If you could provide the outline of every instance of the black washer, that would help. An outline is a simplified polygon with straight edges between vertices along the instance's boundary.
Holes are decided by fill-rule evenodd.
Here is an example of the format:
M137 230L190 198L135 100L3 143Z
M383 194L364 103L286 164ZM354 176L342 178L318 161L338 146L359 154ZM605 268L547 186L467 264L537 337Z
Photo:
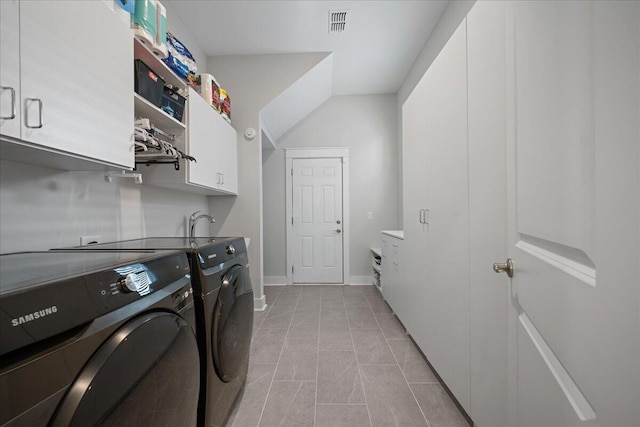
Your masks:
M201 374L195 328L195 313L188 261L183 252L169 251L119 253L37 252L0 255L0 426L170 425L196 426Z
M244 239L239 237L201 237L191 238L169 237L154 237L67 248L61 250L97 251L182 250L187 254L191 268L191 278L196 296L194 300L197 320L196 327L201 359L202 376L201 380L200 409L201 426L220 427L225 425L242 388L246 381L253 324L253 295L247 251Z

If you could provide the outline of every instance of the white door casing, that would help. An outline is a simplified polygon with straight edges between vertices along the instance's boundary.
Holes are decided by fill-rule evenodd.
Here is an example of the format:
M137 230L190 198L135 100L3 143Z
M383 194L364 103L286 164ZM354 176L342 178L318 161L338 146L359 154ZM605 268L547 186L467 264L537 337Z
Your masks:
M286 168L287 272L287 284L300 283L331 283L340 284L349 282L348 253L348 202L348 170L347 165L348 153L347 149L286 149Z
M636 2L508 2L507 7L507 62L508 254L516 264L512 281L509 332L509 425L522 427L555 426L640 426L639 410L640 362L638 323L639 282L638 263L639 194L638 171L640 100L640 5Z

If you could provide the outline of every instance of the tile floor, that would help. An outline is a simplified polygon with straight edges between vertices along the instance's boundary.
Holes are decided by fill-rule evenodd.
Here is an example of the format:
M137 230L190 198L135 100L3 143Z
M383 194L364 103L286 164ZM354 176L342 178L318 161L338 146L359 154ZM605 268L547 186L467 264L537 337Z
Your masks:
M264 287L269 309L255 313L254 328L247 385L228 425L232 427L296 427L300 426L333 427L419 427L468 427L467 422L434 376L377 290L372 286L289 286L285 287Z

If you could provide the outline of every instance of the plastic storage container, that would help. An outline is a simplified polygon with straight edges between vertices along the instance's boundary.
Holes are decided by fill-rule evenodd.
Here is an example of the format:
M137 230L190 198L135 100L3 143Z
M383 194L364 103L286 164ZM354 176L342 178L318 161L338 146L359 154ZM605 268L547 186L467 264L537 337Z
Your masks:
M170 87L164 86L164 92L162 98L162 104L161 109L173 117L177 120L182 122L183 116L186 100L186 98L181 95Z
M164 84L164 79L158 75L142 61L136 58L135 63L135 92L156 106L160 108L162 103Z

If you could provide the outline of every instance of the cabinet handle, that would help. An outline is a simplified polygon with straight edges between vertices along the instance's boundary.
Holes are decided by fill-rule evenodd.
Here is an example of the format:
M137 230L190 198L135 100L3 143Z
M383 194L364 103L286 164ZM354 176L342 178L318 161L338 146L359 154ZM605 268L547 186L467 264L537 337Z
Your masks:
M0 86L0 91L9 90L11 91L11 114L8 116L0 116L0 119L7 120L11 120L15 118L16 116L16 93L14 87Z
M424 209L421 209L419 212L419 223L424 224L423 219L423 215Z
M224 185L224 173L219 174L221 175L221 184Z
M26 103L27 102L34 101L34 102L38 102L39 106L39 118L38 125L34 126L30 126L28 123L28 108L25 109L25 125L27 128L34 129L39 129L43 127L43 116L42 112L43 110L43 102L41 99L35 98L25 98Z

